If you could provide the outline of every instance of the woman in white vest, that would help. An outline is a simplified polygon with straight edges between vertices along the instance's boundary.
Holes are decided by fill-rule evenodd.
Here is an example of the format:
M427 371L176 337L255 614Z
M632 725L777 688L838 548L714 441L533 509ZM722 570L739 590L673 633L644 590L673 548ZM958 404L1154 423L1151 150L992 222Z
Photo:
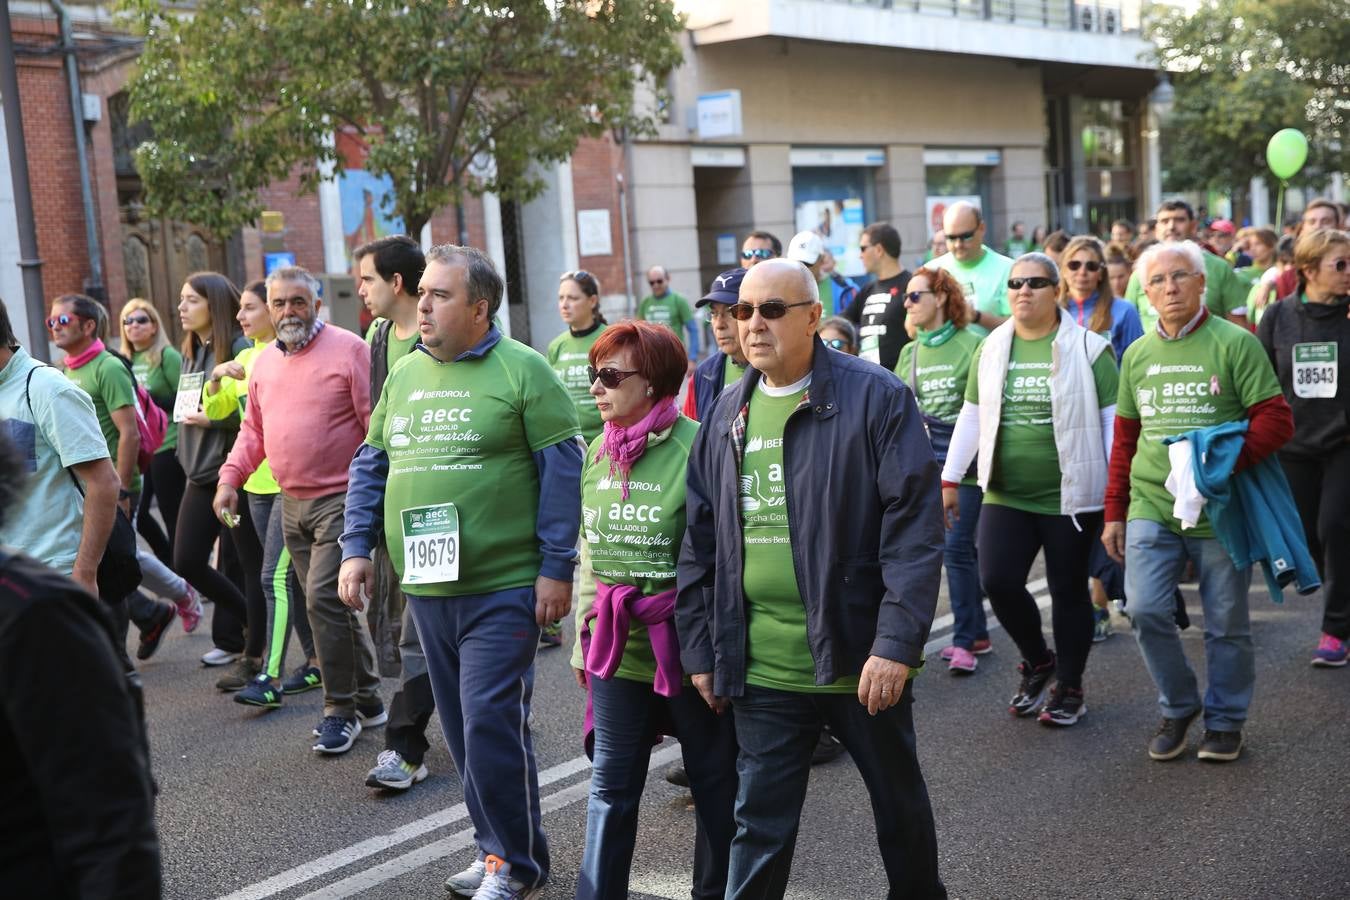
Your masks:
M1042 253L1027 253L1015 262L1008 283L1011 318L992 332L978 349L943 471L943 502L950 524L959 517L958 483L978 454L978 484L986 492L977 533L980 579L997 617L1021 652L1020 686L1008 704L1014 716L1038 715L1042 724L1073 725L1085 712L1083 676L1094 633L1093 609L1088 588L1090 551L1102 528L1108 452L1111 445L1118 376L1109 340L1077 324L1056 302L1060 274L1054 261ZM1025 583L1036 556L1043 549L1051 601L1055 650L1046 644L1038 608Z

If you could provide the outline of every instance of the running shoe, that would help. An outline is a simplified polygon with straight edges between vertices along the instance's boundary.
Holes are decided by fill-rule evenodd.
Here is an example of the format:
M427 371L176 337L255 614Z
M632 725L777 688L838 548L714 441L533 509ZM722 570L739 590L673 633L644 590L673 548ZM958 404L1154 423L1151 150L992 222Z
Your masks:
M306 664L302 664L287 677L282 683L282 690L284 694L298 694L322 687L322 677L319 668Z
M561 619L544 626L541 630L539 642L540 646L544 648L552 648L561 646L562 642L562 628Z
M1347 659L1350 654L1350 643L1323 632L1318 646L1312 659L1311 664L1318 667L1344 667L1347 663Z
M1103 642L1114 634L1109 609L1094 606L1094 626L1093 643Z
M966 675L976 672L978 661L974 652L958 647L952 647L952 652L948 659L949 673L956 675Z
M1057 726L1071 726L1087 713L1083 690L1060 686L1057 682L1050 692L1050 697L1039 714L1038 720L1041 724Z
M144 661L150 659L157 651L175 616L175 608L167 603L159 603L147 627L141 631L139 643L136 654L138 660Z
M204 614L201 598L192 586L188 584L186 593L175 602L176 610L182 621L182 627L185 633L192 633L198 626Z
M1187 731L1199 712L1198 710L1186 716L1177 718L1164 718L1149 745L1148 751L1150 758L1156 761L1166 761L1177 758L1185 751Z
M1053 675L1055 662L1053 653L1050 660L1039 666L1033 667L1025 661L1019 664L1018 670L1022 677L1018 691L1009 701L1009 710L1012 715L1021 717L1033 714L1042 706L1048 692L1049 683Z
M382 702L378 700L375 703L363 709L358 707L356 711L357 717L365 728L377 727L386 724L388 720L388 716L386 708Z
M990 640L986 638L974 641L969 652L976 656L989 654L992 650L992 645ZM945 661L950 661L954 653L958 648L954 645L949 645L940 651L940 658Z
M817 744L812 753L811 764L817 765L829 762L840 756L846 750L841 742L826 728L822 728Z
M335 755L347 752L352 746L356 737L361 733L362 727L358 719L349 719L339 716L324 716L316 730L318 739L312 748L316 752Z
M234 701L239 704L269 709L275 709L280 707L284 696L282 691L266 673L259 673L252 681L234 696Z
M244 656L238 659L233 668L219 679L216 683L216 687L219 691L230 693L243 690L259 675L261 668L259 660Z
M214 647L201 657L201 661L204 666L213 667L227 665L238 660L241 654L236 652L227 651L217 647Z
M405 791L415 784L427 778L429 773L424 764L413 765L404 759L397 750L383 750L377 757L377 765L369 771L365 782L366 786L401 791Z
M510 866L502 858L489 854L484 861L485 871L483 879L477 890L472 894L473 900L529 900L542 894L542 887L527 887L521 882L510 878Z
M1235 760L1239 757L1243 744L1241 731L1221 731L1206 729L1197 755L1199 759L1214 762L1230 762Z
M447 878L444 884L446 890L459 896L472 898L482 883L486 873L485 861L481 859L475 859L467 869Z

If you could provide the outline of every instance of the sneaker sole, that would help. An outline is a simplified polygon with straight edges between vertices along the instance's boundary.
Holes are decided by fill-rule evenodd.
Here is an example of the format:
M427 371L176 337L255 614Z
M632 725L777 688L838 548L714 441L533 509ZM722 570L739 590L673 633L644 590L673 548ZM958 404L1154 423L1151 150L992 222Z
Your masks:
M1063 717L1059 718L1052 717L1043 711L1037 719L1042 725L1064 727L1076 724L1088 711L1085 704L1072 718Z
M992 652L993 648L991 643L990 645L986 646L981 649L972 649L972 653L977 656L987 655Z
M210 660L204 657L201 660L202 665L206 667L218 667L230 664L238 660L239 655L233 655L229 656Z
M445 884L445 889L448 893L459 897L472 898L479 888L476 886L470 886L466 883L462 883L458 886L452 886L448 880Z
M1021 711L1014 705L1009 704L1009 713L1016 717L1027 717L1038 713L1045 702L1049 691L1049 685L1048 681L1046 685L1039 693L1034 702Z
M365 782L368 787L402 791L410 789L413 785L426 779L430 775L424 764L405 779L398 781L386 781L369 775Z
M948 669L949 673L956 676L967 676L975 673L978 665L973 665L968 668L949 664Z
M1148 752L1149 757L1155 761L1169 761L1178 758L1184 754L1187 748L1187 744L1183 741L1176 749L1168 753L1162 754L1156 752L1151 749Z
M1321 658L1313 658L1310 663L1313 667L1336 668L1345 667L1350 660L1342 659L1338 661L1328 660Z
M239 693L234 696L234 702L244 705L256 708L271 709L278 709L282 705L280 700L272 702L262 701L257 700L249 696Z
M1229 762L1237 760L1240 756L1243 744L1239 744L1238 749L1230 753L1221 753L1213 751L1199 750L1196 757L1201 760L1213 762Z
M322 681L312 684L307 684L304 686L296 688L287 688L283 687L282 693L288 695L296 695L322 688Z
M372 716L367 716L358 711L357 716L358 721L366 728L378 727L387 723L388 719L388 714L387 710L382 710L379 714Z

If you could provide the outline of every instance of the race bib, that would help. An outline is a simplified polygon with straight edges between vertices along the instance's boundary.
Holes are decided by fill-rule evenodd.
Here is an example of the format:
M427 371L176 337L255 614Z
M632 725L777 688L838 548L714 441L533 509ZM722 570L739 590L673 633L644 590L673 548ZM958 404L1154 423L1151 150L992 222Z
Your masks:
M413 586L457 581L459 576L460 542L458 513L454 503L404 509L400 514L403 534L404 560L403 586Z
M177 423L183 422L188 415L198 412L201 407L202 393L205 380L205 372L184 372L180 376L172 417L173 421Z
M1294 392L1297 397L1308 399L1327 399L1336 397L1338 385L1338 348L1335 342L1296 343L1293 347L1293 359L1292 376Z

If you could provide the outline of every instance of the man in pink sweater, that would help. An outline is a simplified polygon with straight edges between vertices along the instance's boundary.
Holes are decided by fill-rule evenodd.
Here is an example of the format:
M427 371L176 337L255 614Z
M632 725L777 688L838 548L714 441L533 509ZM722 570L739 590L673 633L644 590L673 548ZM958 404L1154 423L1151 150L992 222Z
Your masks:
M369 386L370 352L362 338L319 319L318 282L302 267L276 269L267 279L268 305L279 340L259 355L249 378L246 415L233 448L221 470L213 509L228 526L234 519L238 488L266 458L282 491L285 542L304 587L325 693L324 713L313 750L334 755L348 751L362 728L384 724L388 717L379 695L373 645L357 615L340 601L337 590L348 466L365 437L372 407Z

